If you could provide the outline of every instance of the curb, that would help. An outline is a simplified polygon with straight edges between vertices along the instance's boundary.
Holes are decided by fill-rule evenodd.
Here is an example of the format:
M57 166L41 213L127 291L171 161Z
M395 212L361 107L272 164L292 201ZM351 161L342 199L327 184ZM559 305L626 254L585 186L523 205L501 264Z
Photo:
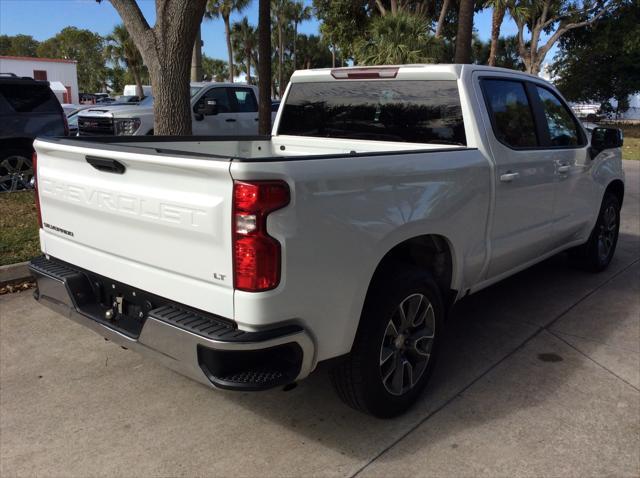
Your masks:
M0 266L0 284L6 282L27 279L31 277L31 275L28 269L28 262L23 262L19 263Z

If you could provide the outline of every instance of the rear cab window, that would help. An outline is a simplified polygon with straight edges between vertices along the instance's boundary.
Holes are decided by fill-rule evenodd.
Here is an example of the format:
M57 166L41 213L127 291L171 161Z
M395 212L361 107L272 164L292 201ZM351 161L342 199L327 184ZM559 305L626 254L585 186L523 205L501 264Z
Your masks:
M284 107L277 134L313 137L355 139L401 142L463 145L467 144L457 81L453 80L384 80L362 81L349 80L307 83L292 83Z
M6 82L0 83L0 94L13 111L17 113L27 113L31 112L50 113L59 113L61 110L60 104L48 85L44 84L33 84Z

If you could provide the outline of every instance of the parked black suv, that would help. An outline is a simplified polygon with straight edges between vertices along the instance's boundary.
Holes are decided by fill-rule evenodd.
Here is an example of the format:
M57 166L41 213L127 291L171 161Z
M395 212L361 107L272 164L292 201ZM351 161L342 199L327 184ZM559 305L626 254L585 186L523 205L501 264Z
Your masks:
M51 90L47 81L39 81L26 77L19 77L10 73L0 73L0 192L13 191L30 187L30 183L33 173L32 165L33 141L37 136L56 136L69 135L65 116L59 101Z

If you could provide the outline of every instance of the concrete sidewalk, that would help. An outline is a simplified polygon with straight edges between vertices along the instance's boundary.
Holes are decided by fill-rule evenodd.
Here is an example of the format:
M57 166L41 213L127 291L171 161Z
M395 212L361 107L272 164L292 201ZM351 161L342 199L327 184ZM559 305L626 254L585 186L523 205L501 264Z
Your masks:
M596 276L569 268L561 255L463 301L452 315L443 354L427 393L412 411L396 420L380 421L346 408L337 398L322 367L291 392L275 391L256 394L211 391L154 363L103 341L90 331L35 304L27 292L0 297L0 475L91 476L137 475L152 476L415 476L640 476L640 162L626 162L627 186L620 240L614 261L608 270Z

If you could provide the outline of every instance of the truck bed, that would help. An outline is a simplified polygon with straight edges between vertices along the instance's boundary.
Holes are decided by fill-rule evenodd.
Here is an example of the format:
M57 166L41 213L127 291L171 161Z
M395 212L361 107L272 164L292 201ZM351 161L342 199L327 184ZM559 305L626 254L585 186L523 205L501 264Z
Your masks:
M206 157L211 159L245 161L274 161L320 159L349 156L394 154L400 152L414 153L436 151L469 149L464 146L421 143L404 143L400 142L308 137L281 135L277 136L240 136L236 138L225 136L193 136L189 137L153 136L139 137L135 136L70 137L41 139L41 141L85 148L99 148L103 155L107 152L123 152L164 155L182 155L194 157Z

